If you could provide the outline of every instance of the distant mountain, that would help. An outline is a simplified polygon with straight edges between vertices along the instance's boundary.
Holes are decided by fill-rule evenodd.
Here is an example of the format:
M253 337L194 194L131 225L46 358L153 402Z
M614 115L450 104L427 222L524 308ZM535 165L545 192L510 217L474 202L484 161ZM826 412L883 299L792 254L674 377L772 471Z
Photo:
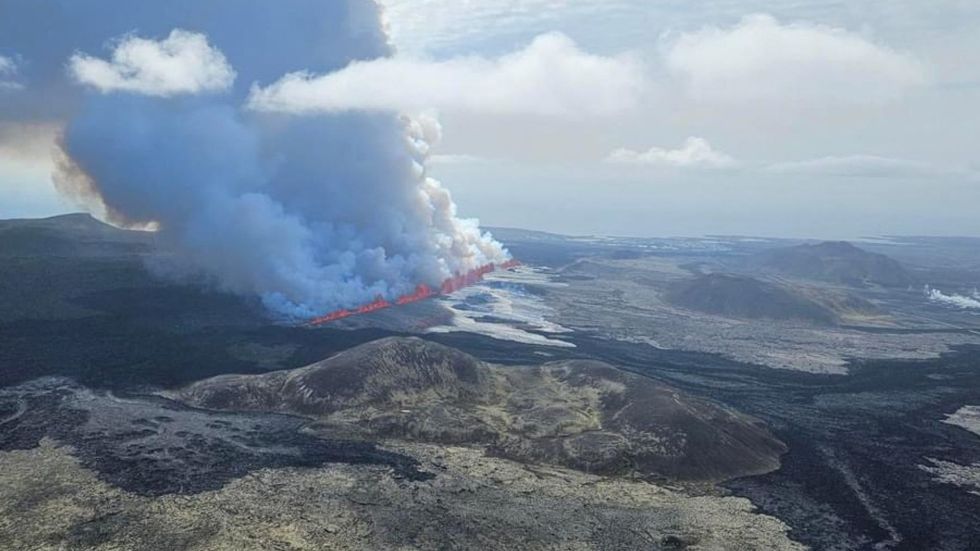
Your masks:
M672 284L666 295L667 301L673 305L696 311L733 318L784 320L797 320L823 324L834 324L838 318L832 310L808 298L799 295L779 285L743 276L712 273Z
M41 219L24 219L0 220L0 257L71 256L108 256L148 253L152 247L153 233L123 230L98 221L89 214L70 214Z
M166 267L167 252L156 244L156 233L125 230L101 222L86 214L74 214L43 219L0 220L0 323L22 320L67 320L107 313L139 317L142 323L171 327L179 326L187 328L206 322L234 323L265 320L265 314L244 300L211 290L206 283L192 276L180 282L152 274L149 266Z
M326 432L367 439L390 438L432 443L481 446L490 453L519 461L554 464L602 474L637 474L645 477L714 481L777 469L785 447L754 419L651 380L595 361L566 361L523 367L489 365L457 350L415 338L388 338L358 347L304 368L255 376L224 376L197 383L172 396L196 407L223 410L283 412L311 417Z
M825 242L818 244L808 244L772 250L762 254L761 262L764 267L784 275L856 286L878 285L885 287L907 287L916 281L900 263L884 255L866 251L846 242Z

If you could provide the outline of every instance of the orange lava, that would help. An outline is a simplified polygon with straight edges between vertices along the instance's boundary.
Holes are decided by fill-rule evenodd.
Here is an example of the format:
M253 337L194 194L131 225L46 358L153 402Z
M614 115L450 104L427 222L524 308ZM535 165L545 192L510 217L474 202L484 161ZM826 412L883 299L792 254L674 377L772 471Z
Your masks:
M449 278L443 282L438 291L424 284L420 284L413 293L400 296L391 303L381 296L374 301L351 310L342 309L311 320L308 325L315 326L320 326L356 315L371 313L398 305L406 305L422 301L440 295L447 295L469 286L479 283L488 274L498 270L513 270L522 264L516 260L510 260L500 265L490 264L477 268L466 273Z

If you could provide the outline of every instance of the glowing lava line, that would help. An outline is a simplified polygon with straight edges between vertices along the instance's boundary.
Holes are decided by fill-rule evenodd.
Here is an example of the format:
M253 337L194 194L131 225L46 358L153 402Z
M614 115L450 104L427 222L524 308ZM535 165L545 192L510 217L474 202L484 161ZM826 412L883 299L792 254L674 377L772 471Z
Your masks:
M391 302L381 297L372 302L353 309L341 309L309 321L310 326L320 326L357 315L366 314L396 306L400 306L418 302L442 295L448 295L467 287L481 282L486 275L497 270L513 270L522 264L516 260L510 260L500 265L488 264L462 274L446 279L437 291L424 284L420 284L413 293L400 296Z

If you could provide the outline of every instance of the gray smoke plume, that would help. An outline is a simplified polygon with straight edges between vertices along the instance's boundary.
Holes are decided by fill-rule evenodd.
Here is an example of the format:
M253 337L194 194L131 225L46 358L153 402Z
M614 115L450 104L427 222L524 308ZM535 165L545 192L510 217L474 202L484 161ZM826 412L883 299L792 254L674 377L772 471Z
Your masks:
M390 55L377 6L369 0L316 1L182 0L154 3L113 0L60 1L52 0L0 0L0 52L13 47L23 61L24 93L0 110L0 117L64 120L62 186L95 201L109 219L121 224L158 227L160 239L177 251L183 271L204 275L225 290L260 297L271 310L290 317L305 317L411 291L419 283L437 285L449 275L506 259L506 252L473 222L459 219L449 192L426 174L425 163L429 148L440 136L433 120L380 113L348 113L300 117L255 113L243 107L250 88L298 71L330 73L352 62ZM37 33L41 20L51 32Z

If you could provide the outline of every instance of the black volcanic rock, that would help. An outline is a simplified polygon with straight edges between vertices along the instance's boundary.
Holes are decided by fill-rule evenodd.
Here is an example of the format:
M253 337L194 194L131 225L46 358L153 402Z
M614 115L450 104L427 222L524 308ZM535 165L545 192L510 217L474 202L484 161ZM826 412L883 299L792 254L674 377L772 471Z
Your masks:
M626 474L687 480L714 481L775 470L786 447L752 418L719 405L687 395L661 383L594 361L565 361L525 367L504 367L484 363L460 351L416 338L390 338L370 343L301 369L256 376L225 376L196 383L172 396L194 406L217 410L266 411L300 414L315 419L323 434L367 439L388 438L431 443L482 446L487 452L520 461L550 463L595 473Z
M855 286L878 285L885 287L906 287L915 283L914 279L900 263L884 255L866 251L846 242L825 242L818 244L808 244L773 250L763 254L761 259L764 267L786 275Z
M836 323L836 317L833 311L807 298L799 296L778 285L743 276L713 273L672 284L665 297L673 305L696 311L733 318L784 320L798 320L824 324Z
M54 377L38 379L18 386L0 389L0 451L28 450L38 448L46 438L69 447L82 465L97 472L101 479L138 495L159 496L170 494L188 495L221 489L230 481L264 468L316 467L331 463L385 465L398 477L426 481L432 474L421 471L417 461L407 456L384 450L370 442L324 439L303 432L305 421L296 417L259 413L211 413L153 397L128 395L124 400L110 393L89 390L68 379Z

